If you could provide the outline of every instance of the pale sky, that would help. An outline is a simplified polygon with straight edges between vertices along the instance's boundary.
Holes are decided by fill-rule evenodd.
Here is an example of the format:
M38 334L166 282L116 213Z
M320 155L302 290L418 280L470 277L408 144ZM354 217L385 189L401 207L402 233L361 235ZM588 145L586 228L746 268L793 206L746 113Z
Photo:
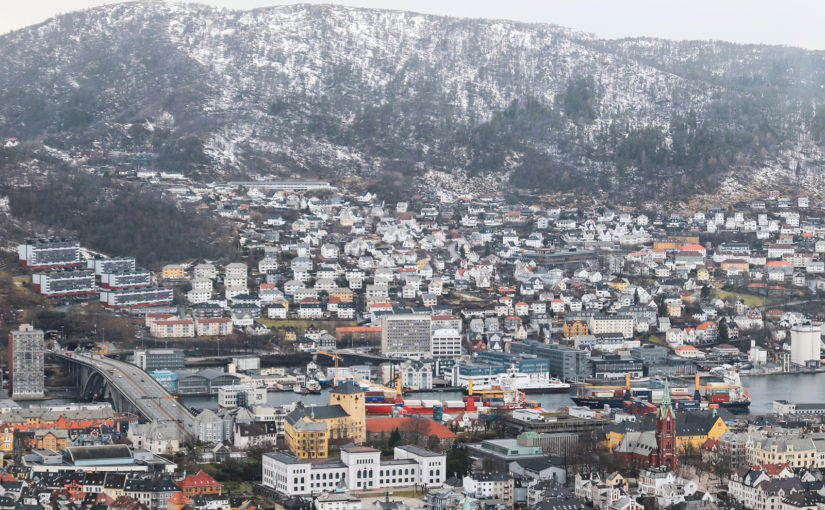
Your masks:
M396 9L461 17L494 18L533 22L546 22L586 31L607 38L631 36L647 36L681 40L686 39L714 39L745 43L781 44L813 49L825 49L825 31L821 28L825 17L825 0L517 0L305 0L301 2L270 0L200 0L200 3L242 9L294 3L332 3L354 6ZM43 21L57 14L115 2L104 0L32 0L26 1L0 0L0 34Z

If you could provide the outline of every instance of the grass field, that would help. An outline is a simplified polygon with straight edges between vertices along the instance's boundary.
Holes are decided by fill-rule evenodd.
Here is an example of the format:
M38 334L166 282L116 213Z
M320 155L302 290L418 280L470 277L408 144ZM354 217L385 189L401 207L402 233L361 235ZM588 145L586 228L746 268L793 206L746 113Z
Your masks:
M650 335L647 340L651 342L652 343L662 345L666 345L666 342L656 335Z
M746 306L765 306L765 297L749 294L717 290L716 293L719 298L724 300L728 298L737 299L742 299L742 300Z
M309 320L301 319L292 319L282 320L278 319L258 318L255 321L268 327L280 329L290 327L294 328L299 335L304 333L308 326L313 325L320 329L326 329L332 332L338 327L351 326L355 326L356 322L346 321Z

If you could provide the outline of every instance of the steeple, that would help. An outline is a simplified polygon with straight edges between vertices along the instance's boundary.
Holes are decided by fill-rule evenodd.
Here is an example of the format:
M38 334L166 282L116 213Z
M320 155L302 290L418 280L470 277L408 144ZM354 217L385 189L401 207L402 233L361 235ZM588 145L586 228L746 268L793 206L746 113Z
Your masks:
M673 415L672 402L669 386L669 381L665 379L662 398L658 414L660 418L663 418L669 414Z
M652 465L659 465L668 466L671 470L676 470L678 466L678 456L676 442L676 417L673 409L668 380L665 380L662 399L657 415L656 424L656 443L657 447L652 459Z

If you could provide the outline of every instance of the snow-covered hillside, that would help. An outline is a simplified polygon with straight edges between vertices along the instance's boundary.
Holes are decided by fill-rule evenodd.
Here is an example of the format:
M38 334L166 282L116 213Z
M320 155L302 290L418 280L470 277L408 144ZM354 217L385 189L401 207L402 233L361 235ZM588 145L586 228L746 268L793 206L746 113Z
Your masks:
M818 169L820 126L825 127L825 110L817 117L816 108L825 101L825 58L823 54L787 48L731 45L717 42L678 43L646 39L607 41L557 26L429 16L405 12L306 5L235 11L196 5L140 2L112 5L66 15L0 37L0 134L44 142L59 148L152 144L161 148L159 165L218 173L332 174L419 173L427 171L512 172L514 183L524 188L544 172L569 189L581 182L614 188L670 181L706 188L732 172L766 167L795 170L798 160L809 169ZM712 184L692 182L697 174Z

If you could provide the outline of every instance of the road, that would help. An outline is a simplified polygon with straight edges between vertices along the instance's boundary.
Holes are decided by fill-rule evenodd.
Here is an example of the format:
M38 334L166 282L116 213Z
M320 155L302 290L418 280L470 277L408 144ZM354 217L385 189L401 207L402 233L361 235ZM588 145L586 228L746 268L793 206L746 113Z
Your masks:
M174 424L181 433L181 440L197 435L194 416L176 399L172 398L168 391L144 371L132 364L112 359L104 356L87 353L79 353L75 351L70 354L72 359L89 365L97 371L120 393L133 403L149 421L170 422Z

